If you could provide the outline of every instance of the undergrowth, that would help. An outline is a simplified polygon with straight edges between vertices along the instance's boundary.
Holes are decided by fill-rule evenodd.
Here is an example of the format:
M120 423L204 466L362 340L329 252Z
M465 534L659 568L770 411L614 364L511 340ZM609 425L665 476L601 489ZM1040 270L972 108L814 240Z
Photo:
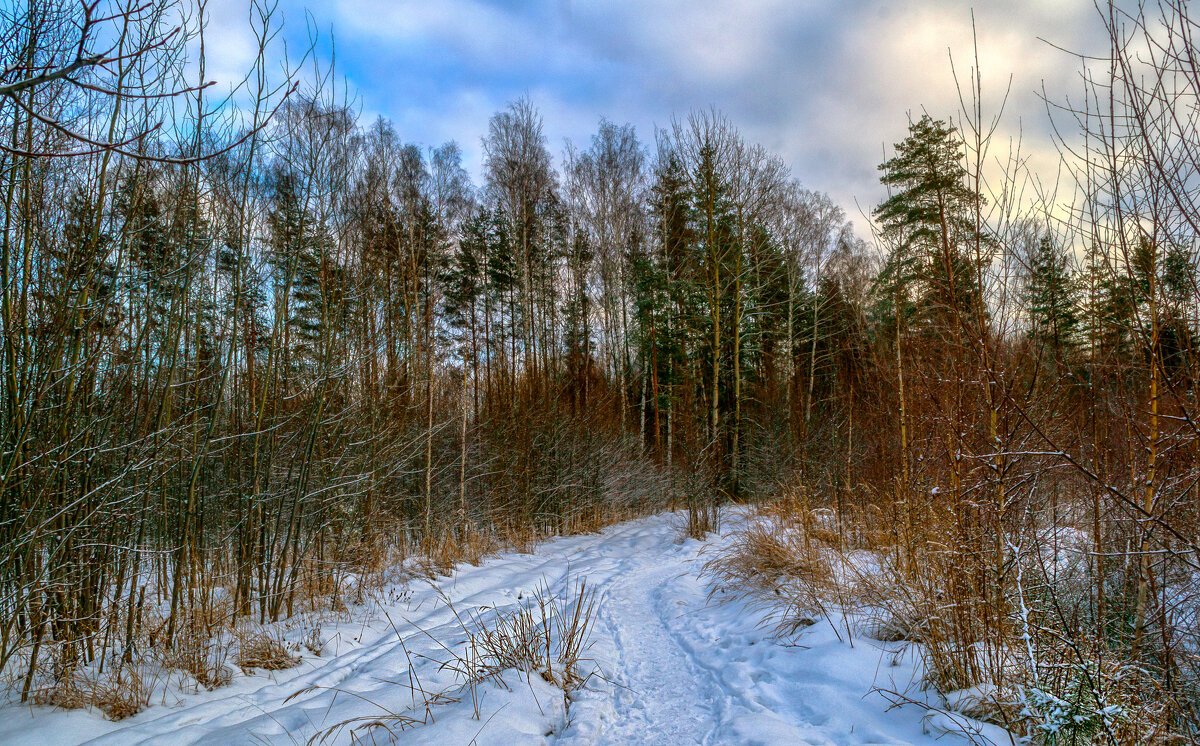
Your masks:
M828 507L814 508L802 489L760 506L731 532L731 541L709 559L704 568L714 594L739 596L765 608L780 634L790 634L812 623L817 614L844 621L844 633L913 646L924 662L924 685L938 693L946 710L1000 726L1033 744L1058 745L1195 742L1187 725L1187 711L1196 705L1185 693L1197 691L1197 679L1176 647L1163 644L1171 632L1159 629L1157 640L1143 636L1137 659L1132 658L1132 614L1118 615L1120 596L1113 592L1104 620L1088 615L1087 595L1092 580L1088 554L1049 541L1036 525L1023 526L1007 543L1004 576L971 585L970 568L950 546L937 522L928 519L890 523L882 513L857 506L839 513ZM902 693L892 691L895 701L913 701ZM1125 584L1114 571L1108 582Z

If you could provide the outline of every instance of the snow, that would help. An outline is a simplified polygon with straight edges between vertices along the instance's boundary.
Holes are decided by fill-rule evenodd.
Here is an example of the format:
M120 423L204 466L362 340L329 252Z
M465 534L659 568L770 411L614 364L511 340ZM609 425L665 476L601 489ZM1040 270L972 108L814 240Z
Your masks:
M6 705L0 709L0 744L159 744L304 743L317 735L329 743L361 742L419 744L749 744L946 744L967 718L940 713L936 696L919 688L920 666L912 647L862 638L842 617L814 617L816 623L789 637L775 637L764 610L730 597L729 589L711 588L699 572L708 553L729 537L681 541L678 515L664 514L613 526L598 534L567 537L547 542L531 553L499 555L431 583L416 581L383 589L371 602L320 622L321 656L300 648L301 664L291 669L247 675L238 671L229 686L193 694L161 687L151 708L117 723L97 713ZM598 593L599 607L587 656L595 673L569 697L537 675L512 669L472 690L444 663L462 650L466 636L460 619L473 610L484 618L526 602L540 584L559 594L584 579ZM313 631L311 623L283 626L285 639L297 643ZM968 722L996 739L999 729ZM445 694L428 704L420 692ZM362 729L376 719L389 728ZM882 692L900 692L907 704Z

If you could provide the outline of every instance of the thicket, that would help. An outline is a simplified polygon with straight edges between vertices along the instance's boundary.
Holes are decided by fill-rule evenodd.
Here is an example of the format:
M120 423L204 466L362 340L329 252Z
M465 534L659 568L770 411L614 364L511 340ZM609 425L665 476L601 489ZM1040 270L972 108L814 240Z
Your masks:
M811 613L816 598L839 601L869 635L918 643L927 665L927 685L949 695L948 702L1041 743L1194 743L1200 739L1196 489L1200 456L1196 409L1198 304L1197 101L1195 24L1185 3L1165 2L1125 12L1111 5L1099 8L1111 45L1107 58L1080 57L1085 95L1050 106L1066 177L1053 192L1025 169L1019 149L993 143L1001 115L985 116L978 62L963 81L962 110L954 123L921 116L879 169L890 194L873 212L883 261L854 317L861 320L865 386L845 377L830 391L834 447L807 449L806 471L763 511L764 524L744 530L732 550L709 566L718 582L779 592L785 624Z

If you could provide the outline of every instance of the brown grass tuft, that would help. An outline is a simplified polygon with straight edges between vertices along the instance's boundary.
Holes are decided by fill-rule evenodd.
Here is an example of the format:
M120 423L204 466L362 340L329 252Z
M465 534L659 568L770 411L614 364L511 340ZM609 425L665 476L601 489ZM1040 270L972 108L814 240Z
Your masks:
M177 636L173 647L163 655L162 665L167 668L177 669L187 673L201 686L210 691L226 685L231 681L233 672L225 663L229 651L227 645L220 640L205 635L199 630L186 628Z
M104 713L110 720L117 721L135 714L148 707L152 688L146 681L142 671L130 666L119 666L104 673L96 673L89 667L76 667L60 672L52 685L32 691L31 701L35 704L70 709L94 707Z
M734 532L730 544L706 562L703 572L713 581L713 592L725 591L736 597L750 597L775 609L780 633L790 633L811 623L810 616L824 608L825 599L830 598L836 575L837 555L829 545L813 536L803 521L761 515L756 519L751 519Z
M292 667L299 662L298 658L290 654L284 642L278 633L261 629L249 629L241 632L238 636L238 664L248 675L256 669L271 670L280 670Z
M482 611L473 610L464 618L454 611L467 638L466 650L445 663L471 685L490 680L498 682L503 671L513 669L539 675L546 681L567 691L577 688L592 672L583 670L597 608L596 592L583 581L573 586L568 580L566 594L556 596L544 582L530 594L528 602L511 611L499 611L487 615Z

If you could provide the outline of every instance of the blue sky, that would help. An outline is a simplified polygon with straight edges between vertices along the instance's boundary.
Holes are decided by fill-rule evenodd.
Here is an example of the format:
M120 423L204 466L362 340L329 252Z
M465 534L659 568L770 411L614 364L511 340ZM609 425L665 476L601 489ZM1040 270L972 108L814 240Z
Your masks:
M453 139L463 148L468 167L477 178L481 137L491 114L524 93L540 108L556 163L566 138L585 146L600 116L634 124L643 142L652 142L654 128L668 125L672 116L713 105L724 112L746 137L780 154L805 186L827 191L849 211L867 210L881 198L876 168L890 144L904 137L908 114L957 115L958 103L947 52L953 52L962 75L971 63L971 12L974 8L987 101L995 105L1012 75L1012 88L1001 138L1021 137L1032 166L1050 180L1057 165L1039 89L1059 98L1080 90L1077 62L1037 37L1080 51L1104 51L1100 24L1091 0L1017 0L974 4L952 0L758 0L738 2L703 0L530 0L524 3L477 0L280 0L290 48L301 48L306 36L306 11L323 35L322 57L328 57L330 31L335 39L338 70L357 93L363 118L389 117L403 139L431 146ZM243 0L213 0L209 44L222 58L213 75L228 79L250 52Z

